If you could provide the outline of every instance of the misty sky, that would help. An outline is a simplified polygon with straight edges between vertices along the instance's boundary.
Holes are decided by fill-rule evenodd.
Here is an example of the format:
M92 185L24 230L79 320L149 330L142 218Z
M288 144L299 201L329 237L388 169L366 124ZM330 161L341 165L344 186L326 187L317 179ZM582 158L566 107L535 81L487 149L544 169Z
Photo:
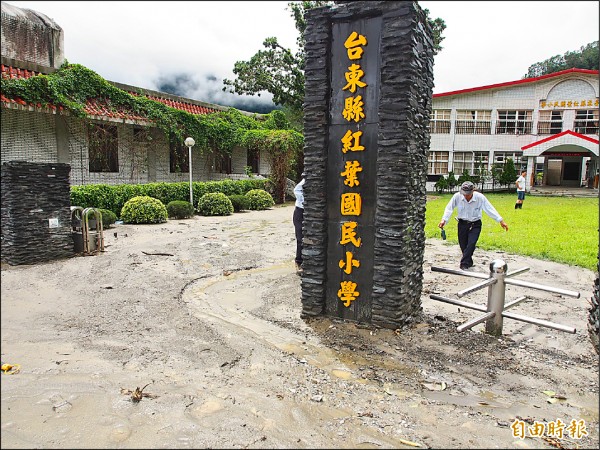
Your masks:
M7 1L10 5L37 10L52 19L64 30L65 56L69 62L81 64L95 71L105 79L149 89L163 91L198 100L254 111L257 103L268 109L272 107L270 94L265 93L259 97L246 97L222 92L224 78L233 78L234 63L239 60L247 60L260 49L265 38L275 36L282 45L295 51L297 32L286 1L101 1ZM599 1L420 1L420 7L429 9L431 18L441 17L446 23L442 52L434 60L434 94L521 79L532 64L569 51L578 51L581 47L599 39Z

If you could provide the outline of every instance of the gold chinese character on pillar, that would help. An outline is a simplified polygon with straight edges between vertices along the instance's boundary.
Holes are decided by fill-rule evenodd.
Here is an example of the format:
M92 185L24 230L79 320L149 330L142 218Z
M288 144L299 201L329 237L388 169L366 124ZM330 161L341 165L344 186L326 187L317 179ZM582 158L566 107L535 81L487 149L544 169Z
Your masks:
M340 289L337 294L338 298L344 303L344 306L349 307L350 305L360 294L357 290L356 292L357 284L350 281L342 281L340 284Z
M340 175L345 177L344 184L350 187L354 187L359 185L360 183L357 176L357 173L363 170L358 161L346 161L345 166L345 171L341 172Z
M360 47L367 44L367 40L364 35L360 35L354 31L350 35L345 42L344 45L347 50L348 59L352 60L361 59L364 49Z
M352 215L359 216L361 213L361 198L360 194L356 193L344 193L341 197L341 214L347 216Z

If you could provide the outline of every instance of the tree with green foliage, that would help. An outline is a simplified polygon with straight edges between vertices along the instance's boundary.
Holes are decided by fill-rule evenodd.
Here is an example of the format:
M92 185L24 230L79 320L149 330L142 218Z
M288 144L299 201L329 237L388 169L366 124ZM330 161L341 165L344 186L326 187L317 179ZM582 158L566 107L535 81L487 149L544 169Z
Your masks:
M467 169L464 169L461 175L459 176L458 180L458 184L460 185L465 182L467 181L471 181L474 185L477 185L480 181L479 177L476 175L471 175L468 171Z
M443 175L435 182L434 187L437 193L442 194L446 189L447 191L449 187L448 185L448 181Z
M512 158L507 158L502 166L502 170L498 179L498 181L501 186L505 186L510 187L511 184L515 183L518 176L517 171L515 167L514 162Z
M478 155L476 158L474 171L475 175L479 181L480 187L480 192L483 192L485 183L491 179L491 175L489 170L487 168L487 163L483 161L482 157Z
M294 117L293 121L297 126L301 126L302 109L304 100L304 91L305 47L304 32L307 25L303 15L308 9L335 4L331 1L294 1L287 4L295 23L299 35L296 41L298 49L295 53L279 44L277 37L269 37L263 42L264 50L260 50L247 61L237 61L234 65L233 73L238 77L234 80L224 79L223 91L244 95L255 95L260 96L262 92L268 92L272 94L274 103L288 108L287 112ZM439 18L433 20L429 18L429 9L423 9L428 21L433 31L434 55L442 50L441 43L444 38L442 34L446 26L444 21Z
M562 55L556 55L541 62L538 62L530 66L527 73L522 78L531 78L549 74L572 68L594 70L598 70L599 66L599 41L596 41L581 47L579 51L569 51Z
M457 187L459 183L453 171L450 171L447 177L448 189L452 191L453 190Z
M503 170L503 165L500 163L493 163L491 167L490 173L490 177L492 181L492 191L496 190L495 189L496 184L500 184L499 180L500 180Z

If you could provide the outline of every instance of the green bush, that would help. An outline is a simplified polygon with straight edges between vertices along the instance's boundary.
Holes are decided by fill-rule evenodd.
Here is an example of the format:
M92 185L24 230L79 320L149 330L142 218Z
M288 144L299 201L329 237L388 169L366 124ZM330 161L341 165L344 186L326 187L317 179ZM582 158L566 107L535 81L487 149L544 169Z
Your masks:
M179 200L175 200L170 202L166 206L169 218L182 219L188 218L194 216L194 207L190 202L186 201Z
M110 228L110 226L114 224L116 222L117 218L116 214L111 211L111 210L99 208L99 212L101 213L103 229Z
M229 215L234 212L234 208L230 199L222 192L205 193L199 200L197 209L200 214L206 216L220 216Z
M274 206L275 203L272 196L267 191L260 189L252 189L245 194L248 199L248 209L253 210L264 210Z
M136 196L127 201L122 208L120 216L124 223L135 223L139 224L146 223L162 223L167 221L168 215L166 207L160 200L147 196Z
M444 191L449 189L449 187L448 180L442 175L435 183L434 187L437 193L443 193Z
M249 199L244 195L229 195L228 197L230 200L233 206L234 210L234 212L240 212L240 211L249 209Z

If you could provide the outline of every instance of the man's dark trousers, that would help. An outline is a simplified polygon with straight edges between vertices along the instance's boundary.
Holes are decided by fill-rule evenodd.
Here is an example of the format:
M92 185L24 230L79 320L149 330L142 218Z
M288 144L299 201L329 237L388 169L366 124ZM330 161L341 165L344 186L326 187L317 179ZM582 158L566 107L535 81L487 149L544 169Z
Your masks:
M295 207L293 215L293 222L295 229L295 233L297 246L296 253L295 262L299 265L301 265L303 261L302 256L302 231L303 217L304 209L299 207Z
M470 222L463 220L459 220L458 227L458 237L459 243L462 253L462 257L460 263L460 269L473 267L473 261L472 256L476 247L481 231L482 224L481 220Z

